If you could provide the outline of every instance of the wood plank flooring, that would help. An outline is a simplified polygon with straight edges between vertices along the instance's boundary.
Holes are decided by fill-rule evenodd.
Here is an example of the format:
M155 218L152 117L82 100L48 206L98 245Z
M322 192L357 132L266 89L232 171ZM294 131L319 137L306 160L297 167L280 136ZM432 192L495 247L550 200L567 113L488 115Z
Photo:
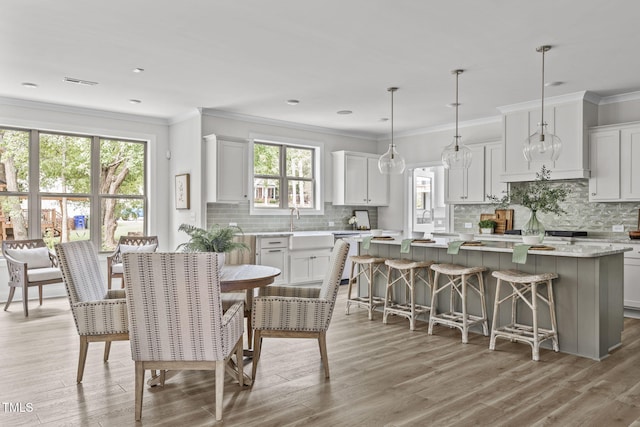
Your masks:
M316 340L265 339L256 382L252 388L241 388L226 376L223 425L232 426L529 426L615 426L640 425L640 320L626 319L622 347L600 362L542 349L540 362L533 362L529 345L498 340L496 351L488 351L488 337L471 333L469 344L461 344L459 331L437 326L432 337L426 334L427 324L418 321L416 331L409 331L407 319L391 317L388 325L382 325L380 312L370 322L364 309L351 308L351 315L345 315L346 287L342 286L327 338L331 379L325 380ZM42 308L31 302L29 319L23 317L21 307L13 303L11 311L0 313L0 426L126 426L143 425L188 427L214 424L214 377L212 372L182 372L169 379L165 387L145 388L141 424L134 421L134 369L128 342L113 342L109 363L102 363L103 344L90 344L83 384L75 385L78 351L78 337L66 298L46 299ZM9 411L5 403L22 404L23 412ZM23 406L31 403L32 412Z

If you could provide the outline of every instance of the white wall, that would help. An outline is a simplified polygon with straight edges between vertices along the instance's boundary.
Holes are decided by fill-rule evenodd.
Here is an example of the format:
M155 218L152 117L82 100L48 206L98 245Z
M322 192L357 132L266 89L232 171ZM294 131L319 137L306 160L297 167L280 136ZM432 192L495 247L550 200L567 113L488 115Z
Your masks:
M159 236L160 250L169 250L167 232L170 217L167 207L169 203L167 188L173 184L169 174L166 153L169 148L169 126L162 120L139 116L120 114L40 103L14 100L0 98L0 125L27 128L35 128L56 131L95 134L103 136L148 140L148 157L149 177L147 185L148 197L148 220L150 234ZM8 293L6 264L3 260L0 264L0 301L6 301ZM63 285L48 285L44 290L45 297L66 295ZM101 255L101 261L106 279L106 266L105 255ZM11 310L21 310L21 304L12 304ZM37 296L37 289L31 288L30 297ZM22 300L17 294L13 301Z

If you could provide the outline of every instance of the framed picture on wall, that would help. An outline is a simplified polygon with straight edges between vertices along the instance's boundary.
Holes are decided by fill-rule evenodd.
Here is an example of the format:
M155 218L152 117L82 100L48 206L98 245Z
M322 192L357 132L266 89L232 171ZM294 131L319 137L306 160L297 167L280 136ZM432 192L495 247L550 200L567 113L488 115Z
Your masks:
M190 209L190 174L181 174L175 176L175 193L176 209Z

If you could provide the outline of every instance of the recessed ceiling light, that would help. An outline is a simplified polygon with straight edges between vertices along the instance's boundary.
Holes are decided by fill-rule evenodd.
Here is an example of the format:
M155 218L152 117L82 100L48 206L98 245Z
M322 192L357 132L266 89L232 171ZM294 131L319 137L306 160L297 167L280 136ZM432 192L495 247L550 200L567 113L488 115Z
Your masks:
M134 68L132 71L132 72L137 73L141 73L145 71L144 68L141 68L137 67L139 68Z
M382 122L385 122L389 120L389 118L383 117L384 118L380 118L381 123Z
M34 83L28 82L23 82L21 85L24 87L29 88L33 88L31 89L38 88L38 85Z
M70 83L76 84L89 86L93 86L98 84L98 82L95 82L86 80L78 79L79 78L64 77L63 81Z
M290 99L285 102L289 105L297 105L301 102L299 100L295 99Z
M336 114L343 115L348 115L354 113L350 110L341 110L336 112L338 113Z
M544 84L545 87L549 87L558 86L563 84L563 82L558 81L554 81L552 82L548 82Z
M142 103L142 101L138 99L129 99L129 102L132 104L138 104Z

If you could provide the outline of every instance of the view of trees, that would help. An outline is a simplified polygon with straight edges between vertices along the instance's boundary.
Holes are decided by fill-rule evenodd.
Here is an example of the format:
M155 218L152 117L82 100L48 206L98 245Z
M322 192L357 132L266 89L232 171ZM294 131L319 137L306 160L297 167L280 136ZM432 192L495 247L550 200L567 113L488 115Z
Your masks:
M116 245L117 220L124 215L128 218L144 213L144 193L145 145L138 142L103 139L93 137L45 133L37 133L39 137L37 165L30 168L29 155L30 131L0 129L0 191L16 194L4 198L1 205L3 221L10 221L14 239L28 238L29 200L32 208L40 209L42 221L41 226L43 235L56 236L62 241L73 240L69 229L73 227L73 217L81 216L87 219L91 216L100 219L102 236L101 247L112 248ZM29 187L29 172L38 170L40 193L42 203L40 207L35 206ZM92 153L99 151L100 162L99 181L97 195L92 190ZM91 206L92 201L99 204L99 211ZM81 238L90 238L88 231Z

